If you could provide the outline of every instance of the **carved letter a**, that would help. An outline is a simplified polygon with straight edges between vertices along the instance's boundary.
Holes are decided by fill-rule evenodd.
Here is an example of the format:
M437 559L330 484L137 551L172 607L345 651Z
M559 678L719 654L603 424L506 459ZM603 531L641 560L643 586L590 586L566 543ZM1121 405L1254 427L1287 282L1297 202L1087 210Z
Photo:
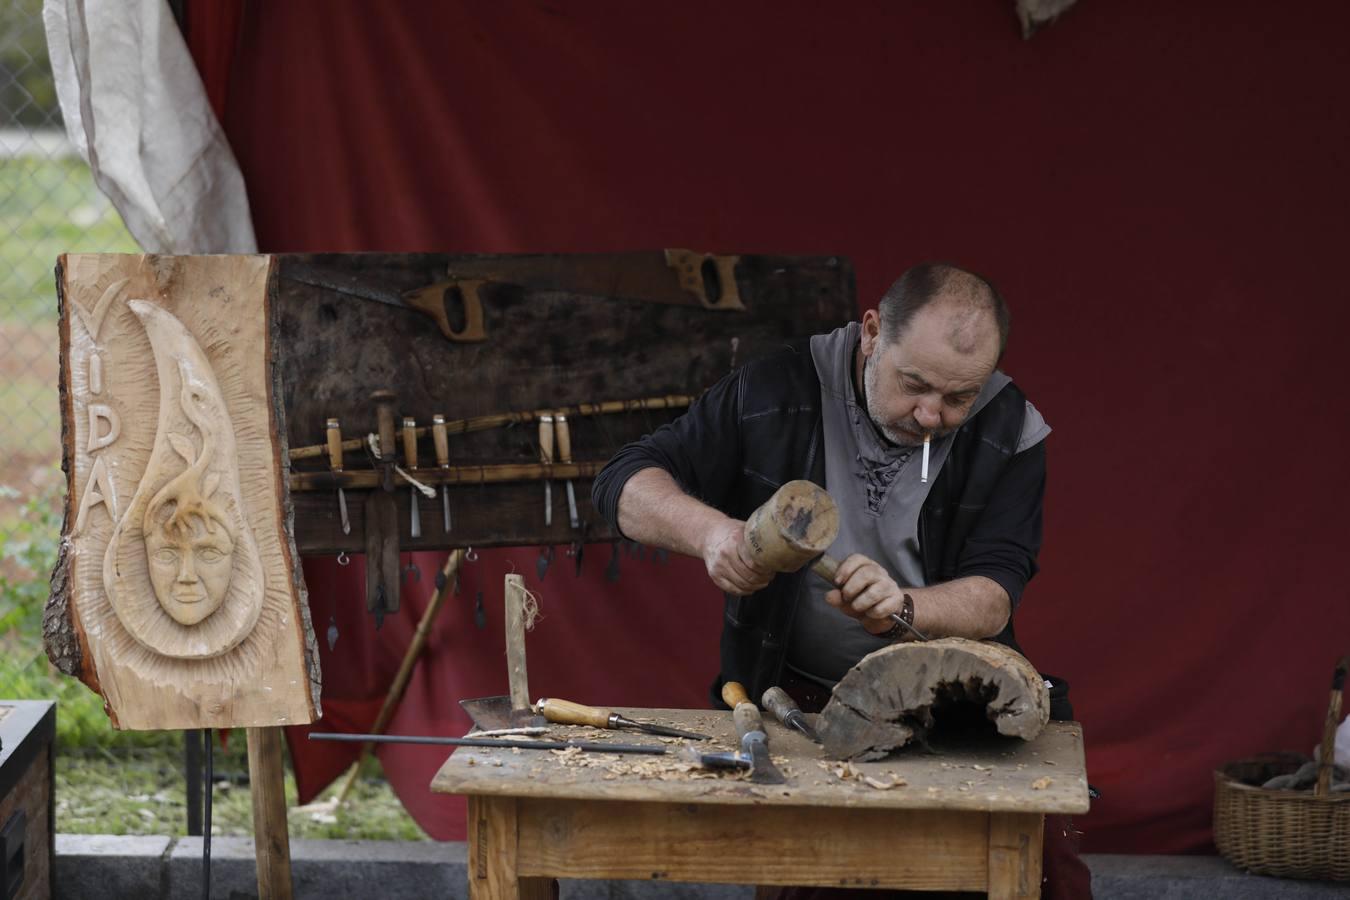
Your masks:
M97 504L104 503L110 516L115 523L117 517L115 492L102 456L96 459L82 498L74 527L71 536L81 533L90 509Z

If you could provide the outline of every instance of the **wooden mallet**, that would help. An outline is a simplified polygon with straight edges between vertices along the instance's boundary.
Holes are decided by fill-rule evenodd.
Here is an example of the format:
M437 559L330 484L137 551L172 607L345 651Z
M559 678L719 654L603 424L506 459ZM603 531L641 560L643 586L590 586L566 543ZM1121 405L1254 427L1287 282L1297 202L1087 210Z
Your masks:
M810 481L794 480L784 484L763 504L748 517L744 529L745 550L755 562L776 572L794 572L811 562L811 571L834 586L839 562L824 553L838 535L839 517L837 505L824 489ZM897 614L891 614L891 620L904 627L920 640L929 639Z

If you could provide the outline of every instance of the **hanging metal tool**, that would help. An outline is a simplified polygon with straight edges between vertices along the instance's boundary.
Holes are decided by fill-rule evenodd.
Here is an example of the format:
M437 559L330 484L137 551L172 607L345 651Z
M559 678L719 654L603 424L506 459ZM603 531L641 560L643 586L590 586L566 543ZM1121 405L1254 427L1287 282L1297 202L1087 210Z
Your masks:
M557 450L559 462L570 465L573 461L571 452L570 429L567 416L560 413L555 418ZM569 477L565 483L570 527L574 530L578 530L580 526L573 481Z
M418 454L415 418L405 416L402 420L402 438L404 451L405 463L407 470L414 475L418 466ZM419 503L419 491L417 487L410 485L410 536L415 539L421 537L421 525Z
M538 580L543 581L553 559L555 550L551 544L542 548L539 556L536 562L536 569Z
M443 470L449 470L448 438L444 415L436 414L433 418L432 430L437 466ZM448 491L449 485L443 484L439 488L442 502L443 522L443 530L446 535L450 533L452 525Z
M343 459L342 440L339 420L335 418L328 418L326 422L327 448L331 472L338 473L343 472ZM350 522L344 489L339 486L337 491L341 525L344 535L350 534Z
M378 432L376 464L381 473L381 485L368 493L365 508L367 571L367 609L375 616L377 631L382 625L384 614L398 611L400 578L397 508L393 494L395 487L395 397L390 391L373 392L371 399L375 403Z
M541 461L546 465L551 465L553 461L554 441L555 430L554 425L554 417L550 414L539 416L539 444ZM551 526L552 520L552 507L551 480L545 478L544 482L545 518L545 526Z

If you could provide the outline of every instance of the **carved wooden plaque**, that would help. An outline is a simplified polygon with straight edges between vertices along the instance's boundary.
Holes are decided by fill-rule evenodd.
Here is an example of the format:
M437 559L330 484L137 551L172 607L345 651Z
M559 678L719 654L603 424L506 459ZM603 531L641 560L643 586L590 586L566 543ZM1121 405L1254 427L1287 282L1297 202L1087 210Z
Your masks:
M57 277L61 305L62 421L68 492L62 549L44 624L52 661L100 693L116 726L133 729L265 726L311 722L318 714L319 672L289 516L284 415L274 391L272 313L268 292L273 260L263 256L171 257L124 255L67 255L60 260Z

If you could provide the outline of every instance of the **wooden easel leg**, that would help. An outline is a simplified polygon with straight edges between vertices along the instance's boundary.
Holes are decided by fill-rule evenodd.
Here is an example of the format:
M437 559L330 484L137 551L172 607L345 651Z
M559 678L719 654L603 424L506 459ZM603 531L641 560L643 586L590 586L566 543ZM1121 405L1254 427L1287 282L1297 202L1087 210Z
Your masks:
M292 900L292 887L288 827L284 786L284 771L281 729L277 727L246 728L253 815L257 876L260 900Z
M1044 815L1030 813L995 813L990 815L990 826L988 868L988 900L1036 900L1041 896L1042 856Z

